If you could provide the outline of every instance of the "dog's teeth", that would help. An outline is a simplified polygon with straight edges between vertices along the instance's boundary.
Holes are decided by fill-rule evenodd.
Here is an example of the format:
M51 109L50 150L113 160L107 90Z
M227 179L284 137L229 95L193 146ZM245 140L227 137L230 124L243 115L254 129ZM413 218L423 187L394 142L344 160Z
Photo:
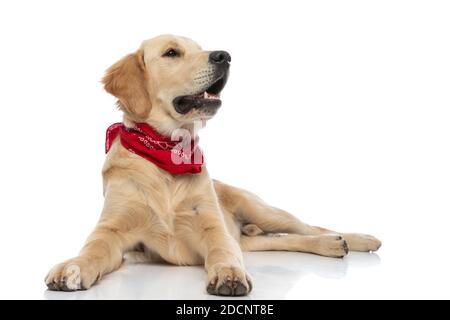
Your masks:
M217 95L215 94L209 94L209 93L205 91L203 94L203 98L205 99L214 100L218 100L220 98L218 94Z

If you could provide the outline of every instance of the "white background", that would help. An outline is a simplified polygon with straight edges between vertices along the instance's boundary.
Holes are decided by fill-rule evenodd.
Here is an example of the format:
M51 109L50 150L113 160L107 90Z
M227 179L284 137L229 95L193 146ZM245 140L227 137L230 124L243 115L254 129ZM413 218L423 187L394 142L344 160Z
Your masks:
M449 298L450 128L450 7L447 1L174 1L127 1L2 1L0 5L0 98L1 122L0 193L0 243L2 255L0 269L0 298L208 298L204 291L205 274L200 267L131 265L106 278L103 283L84 293L45 293L44 276L55 263L75 255L98 219L102 204L101 168L104 158L104 134L108 125L121 119L111 96L104 92L99 81L105 69L121 57L137 49L142 40L163 33L180 34L194 39L206 49L225 49L233 55L231 79L223 93L223 107L200 135L212 176L255 192L270 203L288 210L309 223L341 230L374 234L384 242L378 254L352 254L342 260L297 253L249 253L245 258L255 282L253 298Z

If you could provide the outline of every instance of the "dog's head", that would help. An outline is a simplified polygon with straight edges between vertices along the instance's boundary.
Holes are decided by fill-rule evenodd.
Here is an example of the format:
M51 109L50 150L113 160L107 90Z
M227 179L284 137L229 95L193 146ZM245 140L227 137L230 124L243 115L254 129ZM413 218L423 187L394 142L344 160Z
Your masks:
M220 94L227 81L231 57L226 51L204 51L198 44L187 38L169 35L163 35L143 42L137 52L127 55L108 69L103 81L106 91L118 98L118 105L130 120L138 122L147 122L164 134L169 134L175 129L188 126L196 121L204 122L214 116L221 105Z

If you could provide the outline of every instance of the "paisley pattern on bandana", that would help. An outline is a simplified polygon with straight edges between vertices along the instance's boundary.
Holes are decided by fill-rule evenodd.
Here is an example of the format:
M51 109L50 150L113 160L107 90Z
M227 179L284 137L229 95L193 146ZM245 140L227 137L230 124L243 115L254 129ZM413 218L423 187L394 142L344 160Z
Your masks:
M172 141L169 137L165 137L156 132L151 126L145 123L136 123L133 128L128 128L122 123L115 123L108 128L106 132L105 152L107 153L115 139L119 136L122 146L128 150L140 156L153 163L159 167L173 174L182 174L189 173L193 174L200 173L204 162L203 154L201 150L198 146L198 139L187 141ZM180 149L180 143L185 145L189 143L188 148L184 147ZM181 157L175 164L174 160L174 156Z

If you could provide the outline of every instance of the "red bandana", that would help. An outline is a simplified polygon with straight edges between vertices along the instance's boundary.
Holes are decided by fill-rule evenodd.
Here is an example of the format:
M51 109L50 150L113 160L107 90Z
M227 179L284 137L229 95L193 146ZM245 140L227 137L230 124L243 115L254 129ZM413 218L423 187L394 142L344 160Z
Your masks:
M173 174L200 173L204 161L202 152L198 146L196 140L180 142L170 140L170 138L161 135L149 125L145 123L136 123L134 128L126 128L123 123L116 123L107 128L106 137L105 149L107 153L116 137L119 135L122 146L128 150L146 159L161 168Z

